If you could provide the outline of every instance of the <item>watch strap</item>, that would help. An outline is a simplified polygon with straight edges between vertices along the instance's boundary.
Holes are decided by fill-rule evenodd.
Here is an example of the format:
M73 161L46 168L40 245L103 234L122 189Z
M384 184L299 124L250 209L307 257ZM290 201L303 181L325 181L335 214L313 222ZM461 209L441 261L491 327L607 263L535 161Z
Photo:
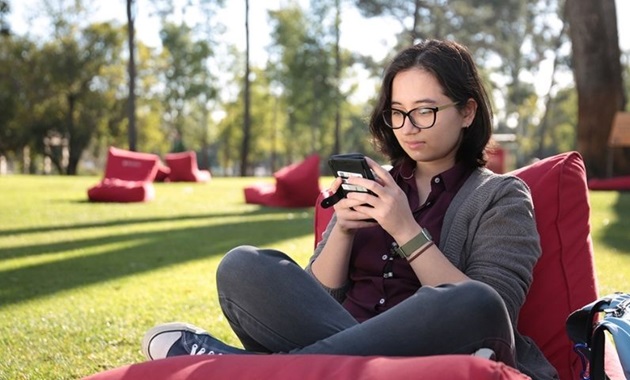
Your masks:
M407 258L416 251L428 243L432 243L432 238L428 231L423 227L422 230L413 238L409 241L403 245L395 248L394 252L401 257Z

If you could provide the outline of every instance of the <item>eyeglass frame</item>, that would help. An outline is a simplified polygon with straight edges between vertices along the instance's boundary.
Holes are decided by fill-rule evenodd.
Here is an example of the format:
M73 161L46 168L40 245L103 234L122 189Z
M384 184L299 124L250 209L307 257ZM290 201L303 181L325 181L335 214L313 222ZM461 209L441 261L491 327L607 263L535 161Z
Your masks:
M452 107L458 104L460 102L454 102L449 104L433 107L429 107L425 106L417 107L406 112L396 108L389 108L382 111L382 117L384 122L387 127L393 130L402 128L405 124L406 119L408 118L414 127L420 129L427 129L431 128L435 125L437 118L437 113L442 110ZM418 126L410 115L415 111L420 110L420 109L431 110L433 114L433 121L430 126ZM387 113L391 114L392 111L396 111L400 112L403 116L403 120L400 126L396 127L391 126L388 122L386 116Z

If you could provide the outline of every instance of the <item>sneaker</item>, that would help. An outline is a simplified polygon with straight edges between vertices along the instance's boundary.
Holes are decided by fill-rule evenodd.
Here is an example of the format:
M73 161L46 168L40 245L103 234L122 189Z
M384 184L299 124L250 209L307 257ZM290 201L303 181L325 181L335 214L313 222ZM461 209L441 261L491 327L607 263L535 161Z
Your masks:
M495 353L492 349L486 348L481 348L471 355L479 357L495 361L496 357Z
M150 360L160 359L173 356L186 355L209 355L240 354L247 353L247 351L234 347L228 345L211 336L208 332L195 326L189 324L178 322L173 322L156 326L149 330L142 339L142 351L146 358Z

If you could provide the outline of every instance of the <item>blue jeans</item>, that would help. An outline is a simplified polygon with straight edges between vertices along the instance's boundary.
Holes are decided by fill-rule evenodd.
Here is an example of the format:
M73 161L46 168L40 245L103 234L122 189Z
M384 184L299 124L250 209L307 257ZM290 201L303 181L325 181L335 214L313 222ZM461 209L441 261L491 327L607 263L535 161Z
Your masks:
M287 255L279 251L240 245L225 255L217 270L217 283L220 305L232 328L246 350L267 353L402 356L423 356L443 354L470 354L483 347L493 349L498 360L515 367L514 335L506 307L497 292L488 285L475 281L431 287L422 287L412 296L389 310L362 323L358 322L303 269Z

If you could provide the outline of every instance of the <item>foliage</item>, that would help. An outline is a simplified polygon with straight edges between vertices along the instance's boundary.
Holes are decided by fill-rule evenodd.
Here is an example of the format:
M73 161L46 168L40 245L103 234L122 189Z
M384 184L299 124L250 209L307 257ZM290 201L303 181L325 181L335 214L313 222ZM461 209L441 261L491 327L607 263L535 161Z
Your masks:
M218 306L214 276L219 260L232 247L243 243L284 250L304 266L313 249L313 209L273 209L244 204L241 188L256 181L271 181L271 178L214 178L209 184L169 183L156 184L156 199L150 203L134 204L94 204L86 201L86 189L98 181L98 177L11 176L0 181L0 209L4 210L0 223L0 356L0 379L77 379L98 371L144 360L140 352L140 341L145 331L156 324L174 320L187 321L203 327L232 344L239 344ZM630 275L629 225L630 193L594 192L591 196L591 225L600 292L629 291L627 279ZM330 183L331 177L321 180L323 186Z
M303 7L304 2L289 1L267 14L271 30L268 63L251 69L251 135L248 139L247 174L262 168L267 173L316 151L323 157L338 151L358 151L373 154L365 130L371 99L355 104L352 98L366 70L374 81L380 76L385 63L363 55L360 46L351 50L339 49L339 25L346 21L345 12L354 7L365 16L397 19L403 29L386 60L398 49L422 38L453 38L466 44L474 55L494 100L496 132L517 134L518 166L536 157L576 147L577 107L573 83L556 84L556 77L569 72L571 48L562 16L565 0L473 0L384 1L380 0L322 0ZM47 20L51 38L9 35L0 38L0 154L12 161L24 161L22 172L41 172L42 157L48 157L59 173L74 173L86 170L90 161L101 162L108 146L128 146L127 83L126 29L115 22L93 23L88 16L94 6L81 1L40 0L39 19ZM202 153L204 164L226 174L235 174L245 157L241 149L245 120L243 95L245 65L241 46L229 46L220 39L224 27L215 15L224 4L223 0L192 0L181 3L163 0L153 0L138 12L152 12L160 20L162 45L154 48L137 41L137 150L163 154L172 150L196 150ZM533 87L552 60L554 69L547 92Z
M206 114L206 102L217 97L218 90L212 85L213 78L207 67L208 58L213 54L210 44L203 40L195 40L192 34L192 29L185 24L169 24L164 25L161 34L163 47L162 56L164 66L162 68L163 81L165 85L164 98L166 109L165 119L176 139L181 139L184 150L193 149L198 149L201 141L199 130L204 131L207 127L204 123L204 118L199 116L199 110L202 116ZM186 135L191 134L190 138Z

